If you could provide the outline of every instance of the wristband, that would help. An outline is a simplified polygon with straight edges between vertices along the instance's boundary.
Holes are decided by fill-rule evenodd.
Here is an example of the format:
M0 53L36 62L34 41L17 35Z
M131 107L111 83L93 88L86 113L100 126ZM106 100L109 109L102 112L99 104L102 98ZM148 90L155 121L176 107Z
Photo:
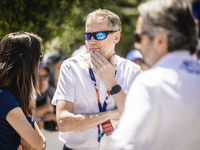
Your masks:
M121 88L121 86L119 85L115 85L110 92L111 95L116 94L119 92L120 92Z

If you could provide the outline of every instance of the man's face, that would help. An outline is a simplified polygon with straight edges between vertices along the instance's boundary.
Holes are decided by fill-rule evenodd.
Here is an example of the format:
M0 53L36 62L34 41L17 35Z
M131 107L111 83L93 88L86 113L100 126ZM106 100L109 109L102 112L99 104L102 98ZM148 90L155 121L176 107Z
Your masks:
M43 68L39 70L38 75L38 83L40 92L43 93L48 89L49 83L49 77L48 73L45 68Z
M116 32L115 32L108 34L106 39L100 40L95 40L93 36L92 36L90 40L85 40L85 42L89 52L96 51L103 55L107 60L111 60L110 59L114 52L115 44L119 42L120 36L120 32L118 31ZM112 31L107 27L108 21L106 20L101 18L99 19L91 19L87 20L86 25L86 31L84 32L91 33L102 31Z
M149 36L146 34L141 34L140 37L140 42L136 43L135 44L135 48L139 50L140 50L141 54L143 55L145 64L150 67L152 66L152 59L154 59L154 50L153 43ZM144 33L145 31L145 27L143 18L139 17L137 21L136 30L136 32L140 34L140 33Z
M163 33L158 34L151 38L150 37L148 32L146 31L145 30L145 23L142 17L139 17L137 21L136 30L140 38L140 41L135 43L134 44L136 49L140 50L140 51L143 56L145 64L149 67L151 67L163 56L168 52L167 49L168 45L167 40L167 35L163 34ZM144 34L141 34L142 33Z
M141 54L143 55L145 64L149 67L153 66L153 65L157 59L157 55L155 51L155 47L156 48L154 44L154 39L151 39L148 34L145 30L145 26L144 21L142 17L139 17L137 21L136 30L136 32L141 35L139 36L140 38L140 42L136 42L135 44L135 48L140 50ZM146 33L144 34L140 34L141 33Z

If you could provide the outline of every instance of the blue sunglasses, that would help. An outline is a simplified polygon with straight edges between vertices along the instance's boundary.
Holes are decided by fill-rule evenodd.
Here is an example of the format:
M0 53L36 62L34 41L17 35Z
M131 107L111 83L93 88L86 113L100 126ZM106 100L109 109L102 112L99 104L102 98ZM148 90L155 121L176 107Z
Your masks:
M99 31L101 32L96 32L90 33L84 32L85 39L87 40L91 40L92 35L94 39L97 40L101 40L106 39L108 34L115 32L117 31Z

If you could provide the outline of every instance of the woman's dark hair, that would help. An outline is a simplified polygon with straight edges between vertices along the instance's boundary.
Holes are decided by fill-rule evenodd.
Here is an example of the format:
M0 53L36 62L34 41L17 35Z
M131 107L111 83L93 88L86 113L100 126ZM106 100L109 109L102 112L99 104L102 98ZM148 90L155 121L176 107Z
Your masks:
M30 101L33 97L33 88L35 88L36 92L39 93L37 82L38 67L40 59L41 51L41 43L42 39L36 35L30 33L24 32L15 32L7 35L1 40L0 45L0 87L5 89L9 89L16 97L23 111L26 116L31 115L32 115L32 113L30 105Z

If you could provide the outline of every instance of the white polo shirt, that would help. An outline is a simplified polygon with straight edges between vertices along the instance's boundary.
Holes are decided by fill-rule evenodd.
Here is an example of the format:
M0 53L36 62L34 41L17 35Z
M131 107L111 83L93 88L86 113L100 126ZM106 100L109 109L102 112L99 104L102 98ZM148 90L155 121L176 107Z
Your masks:
M52 104L56 105L56 100L64 100L69 101L74 103L74 107L73 112L75 113L88 114L98 113L99 111L97 97L95 89L89 74L87 60L90 54L85 54L83 55L79 55L68 59L64 61L61 67L58 83L57 89L55 93L54 97L52 101ZM109 145L109 141L110 137L103 136L100 143L98 141L98 130L97 125L93 127L85 130L77 131L73 131L62 133L60 133L60 139L64 141L66 146L73 149L104 149L108 148L110 149ZM117 62L117 70L116 79L126 93L129 90L130 86L137 76L141 75L141 70L139 66L126 59L116 56ZM94 70L93 70L99 92L99 97L102 105L106 96L107 88L105 84L101 81L97 75ZM107 106L106 110L111 110L117 107L112 96L110 96L107 102ZM111 120L114 128L116 128L118 124L118 121Z
M113 149L150 150L200 150L200 64L194 57L190 55L188 51L177 51L175 52L171 52L161 58L153 67L153 68L146 71L139 77L136 80L131 87L129 91L126 99L124 112L120 120L118 128L111 138L114 140Z

